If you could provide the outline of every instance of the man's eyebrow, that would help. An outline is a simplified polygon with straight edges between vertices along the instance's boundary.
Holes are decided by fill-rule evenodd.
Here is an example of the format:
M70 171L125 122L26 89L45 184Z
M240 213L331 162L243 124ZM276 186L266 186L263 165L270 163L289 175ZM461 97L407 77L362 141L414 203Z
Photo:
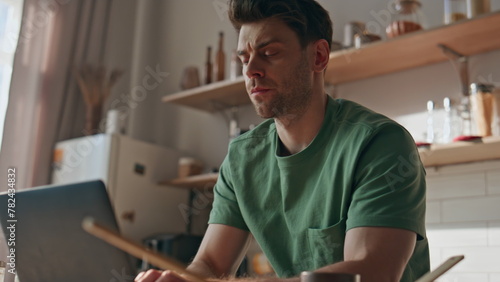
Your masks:
M261 43L258 44L256 49L260 49L265 47L271 44L277 43L282 44L284 44L281 40L277 39L270 39L272 40L265 41ZM247 54L247 51L243 50L238 50L237 53L238 56L241 56Z

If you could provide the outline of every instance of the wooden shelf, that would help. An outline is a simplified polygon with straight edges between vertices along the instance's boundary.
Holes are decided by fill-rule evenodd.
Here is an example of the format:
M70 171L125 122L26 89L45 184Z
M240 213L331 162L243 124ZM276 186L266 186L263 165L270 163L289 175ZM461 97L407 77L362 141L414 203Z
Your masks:
M218 177L218 173L210 173L206 174L198 175L183 178L179 178L167 181L160 182L160 185L166 185L180 188L199 189L212 189L216 182Z
M188 90L169 95L163 97L162 101L168 103L173 103L198 109L210 112L214 112L236 106L244 105L250 103L250 99L248 98L243 77L239 77L234 80L217 82Z
M490 160L500 159L500 137L487 137L478 142L457 142L449 144L433 145L428 149L419 148L419 155L425 167L441 166ZM164 181L159 184L181 188L198 189L212 189L216 182L218 177L218 173L210 173L183 178L179 178L168 181Z
M420 157L425 167L448 165L481 161L500 159L500 137L484 137L481 143L467 142L457 142L449 144L437 145L432 145L430 149L419 149Z
M464 55L468 56L493 50L500 49L500 12L494 12L470 20L466 20L438 28L411 33L394 39L372 43L359 49L349 49L334 52L330 54L330 60L325 77L326 82L333 84L339 84L386 74L441 62L448 60L437 44L443 44ZM173 103L210 112L215 112L235 106L251 104L245 89L244 78L240 77L235 80L218 82L173 94L165 96L162 101L168 103Z
M443 44L464 55L468 56L494 50L500 48L500 12L494 12L472 19L433 29L411 33L394 39L372 43L359 49L348 49L331 53L330 59L325 78L326 82L333 84L339 84L395 72L445 61L447 59L437 44Z

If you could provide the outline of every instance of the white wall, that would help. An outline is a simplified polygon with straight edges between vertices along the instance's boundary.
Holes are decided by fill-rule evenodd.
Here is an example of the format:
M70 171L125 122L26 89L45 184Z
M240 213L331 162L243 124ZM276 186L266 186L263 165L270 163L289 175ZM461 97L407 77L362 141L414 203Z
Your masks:
M500 281L500 161L491 161L478 163L450 166L437 169L431 168L427 169L427 232L429 240L432 266L435 267L452 255L465 254L465 259L461 262L439 281L450 281L458 282L463 281L486 282Z

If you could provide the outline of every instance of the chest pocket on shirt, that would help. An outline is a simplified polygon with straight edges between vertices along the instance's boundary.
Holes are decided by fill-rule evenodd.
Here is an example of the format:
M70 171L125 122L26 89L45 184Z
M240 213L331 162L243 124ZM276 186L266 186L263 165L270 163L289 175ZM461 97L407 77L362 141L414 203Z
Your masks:
M343 252L345 236L346 223L346 219L341 219L339 222L329 227L320 229L310 228L307 231L309 250L312 255L311 257L313 261L314 269L330 264L341 261L343 261Z

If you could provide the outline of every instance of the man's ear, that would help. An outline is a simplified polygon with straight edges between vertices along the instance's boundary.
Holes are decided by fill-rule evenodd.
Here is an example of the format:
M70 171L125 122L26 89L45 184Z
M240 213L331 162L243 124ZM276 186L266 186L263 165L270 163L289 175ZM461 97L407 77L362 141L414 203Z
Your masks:
M324 71L326 68L329 61L329 54L330 56L329 46L327 41L323 39L320 39L313 43L312 47L313 47L314 54L313 69L314 71L319 73Z

